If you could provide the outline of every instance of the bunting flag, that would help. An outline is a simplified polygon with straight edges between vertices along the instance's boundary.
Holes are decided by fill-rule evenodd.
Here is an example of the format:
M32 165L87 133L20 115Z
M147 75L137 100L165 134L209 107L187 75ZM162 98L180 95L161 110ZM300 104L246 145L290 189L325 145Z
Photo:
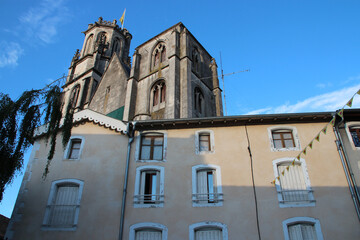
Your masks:
M343 116L344 108L342 108L337 114L342 118L343 118Z
M121 23L123 27L125 15L126 9L126 7L120 19L119 20Z
M322 131L326 136L327 128L327 124L322 130Z
M335 115L332 120L331 119L330 123L333 127L335 123Z
M311 150L313 146L314 139L320 142L320 135L322 131L325 135L327 132L327 128L330 123L333 127L334 127L336 119L336 115L335 115L327 125L317 134L315 138L311 140L311 141L291 163L291 165L287 166L286 169L288 172L290 166L294 166L295 164L296 159L299 160L300 160L301 154L302 154L306 155L307 149L307 147L310 147ZM343 107L342 109L337 112L337 115L341 117L343 120L344 116L344 108L347 106L352 108L353 100L356 94L360 95L360 88L351 98ZM276 184L275 183L276 179L280 181L280 176L278 176L275 180L270 183ZM284 169L281 173L284 177L285 171L285 170Z
M305 148L302 152L305 156L306 154L306 146ZM300 159L299 158L299 160L300 160Z
M346 105L350 107L352 107L353 99L355 97L352 97L348 102Z

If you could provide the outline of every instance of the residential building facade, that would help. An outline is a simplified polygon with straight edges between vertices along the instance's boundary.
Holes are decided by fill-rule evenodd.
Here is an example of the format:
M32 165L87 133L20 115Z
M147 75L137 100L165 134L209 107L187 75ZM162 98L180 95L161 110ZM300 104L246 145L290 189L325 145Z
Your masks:
M258 239L356 239L360 238L359 218L348 175L344 170L342 156L338 149L338 130L328 124L335 114L330 112L222 117L221 91L218 83L216 62L180 22L136 48L131 69L127 60L131 35L113 22L107 22L100 19L96 24L91 24L85 34L84 46L70 68L70 74L64 88L64 103L72 102L75 113L71 139L64 150L61 145L59 136L58 145L47 176L43 177L49 149L42 128L38 130L30 159L6 235L7 239L114 239L147 240L185 239L196 240ZM341 137L355 144L350 158L357 159L356 125L360 118L354 116L348 126L350 134L340 131ZM306 153L297 158L299 154L327 125L327 131Z

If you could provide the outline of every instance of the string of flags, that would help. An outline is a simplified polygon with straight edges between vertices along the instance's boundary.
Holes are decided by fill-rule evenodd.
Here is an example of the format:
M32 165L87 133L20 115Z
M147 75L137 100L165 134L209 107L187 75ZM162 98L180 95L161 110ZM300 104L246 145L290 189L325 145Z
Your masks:
M282 177L283 175L284 177L285 171L289 171L290 166L294 166L296 160L300 161L301 155L306 155L308 147L311 149L312 149L314 141L320 142L320 137L321 133L325 134L326 136L327 130L327 129L329 125L334 126L336 117L336 115L334 115L330 122L327 123L323 129L319 131L317 135L311 140L309 144L307 144L293 160L290 165L285 168L286 169L281 172ZM337 115L341 117L343 120L344 109L346 106L351 107L352 107L354 97L357 95L360 95L360 89L355 93L354 93L350 100L337 112ZM280 173L279 176L274 179L271 183L275 185L276 181L280 181Z

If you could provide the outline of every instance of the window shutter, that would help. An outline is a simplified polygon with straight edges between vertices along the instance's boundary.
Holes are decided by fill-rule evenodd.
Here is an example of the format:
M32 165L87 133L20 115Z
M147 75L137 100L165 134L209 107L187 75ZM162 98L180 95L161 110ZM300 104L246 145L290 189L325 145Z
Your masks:
M198 171L197 174L197 194L199 194L197 197L198 200L202 200L206 201L208 198L207 193L208 195L207 177L207 171L205 170L201 171Z
M222 231L219 229L200 229L195 232L195 240L222 240Z
M314 225L306 223L300 223L298 224L292 225L288 227L288 229L290 240L317 240L316 231Z
M281 188L283 192L282 193L283 199L286 203L287 202L308 201L309 199L303 172L301 165L297 164L289 168L289 171L286 170L286 167L290 164L288 163L286 164L282 164L278 166L278 173L280 177ZM283 171L287 172L283 175L280 173Z
M144 230L136 231L136 235L135 239L138 240L162 240L162 233L163 232L154 230L148 229L150 230Z
M52 206L52 210L50 218L50 225L63 226L70 226L74 224L75 210L76 212L78 194L79 188L78 186L59 186L57 190L57 193L55 199L54 205Z

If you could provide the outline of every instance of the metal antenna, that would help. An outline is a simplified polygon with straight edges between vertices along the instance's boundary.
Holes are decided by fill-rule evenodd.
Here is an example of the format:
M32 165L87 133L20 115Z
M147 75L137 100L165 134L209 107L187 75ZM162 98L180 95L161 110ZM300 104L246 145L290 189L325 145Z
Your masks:
M230 73L224 74L223 73L222 62L221 51L220 54L220 59L221 75L223 87L224 104L225 112L225 116L227 116L226 99L225 91L225 87L224 76L228 76L242 72L247 72L251 70L248 69L244 70Z

